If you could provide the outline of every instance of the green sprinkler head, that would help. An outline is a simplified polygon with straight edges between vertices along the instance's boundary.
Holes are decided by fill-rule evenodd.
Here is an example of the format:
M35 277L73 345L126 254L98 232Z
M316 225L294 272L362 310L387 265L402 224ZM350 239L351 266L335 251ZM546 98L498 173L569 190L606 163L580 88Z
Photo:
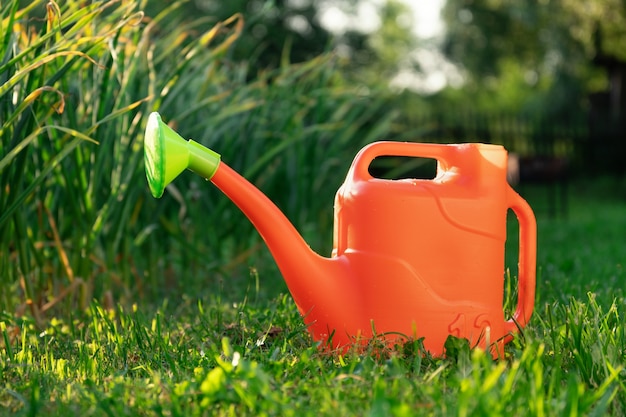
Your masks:
M192 140L186 141L172 129L164 123L157 112L152 112L149 117L146 127L144 145L144 160L147 179L152 194L156 199L162 196L166 186L174 180L184 169L189 169L207 179L211 179L219 167L220 161L220 155Z

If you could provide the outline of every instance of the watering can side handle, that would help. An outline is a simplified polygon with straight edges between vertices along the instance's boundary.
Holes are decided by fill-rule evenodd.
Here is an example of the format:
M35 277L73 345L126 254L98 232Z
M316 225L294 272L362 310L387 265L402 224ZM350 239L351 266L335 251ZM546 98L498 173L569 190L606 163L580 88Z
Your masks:
M512 319L505 322L505 333L510 334L506 337L510 339L512 333L525 326L531 317L534 308L535 298L536 272L536 222L534 214L528 203L516 192L509 186L507 186L508 201L508 205L513 211L518 219L520 229L519 233L518 296L517 307Z
M445 168L449 165L448 161L451 149L448 145L425 143L408 142L386 141L379 141L370 144L361 149L355 157L349 172L348 176L356 180L368 180L372 178L368 170L371 163L375 158L382 156L400 156L429 158L436 159Z

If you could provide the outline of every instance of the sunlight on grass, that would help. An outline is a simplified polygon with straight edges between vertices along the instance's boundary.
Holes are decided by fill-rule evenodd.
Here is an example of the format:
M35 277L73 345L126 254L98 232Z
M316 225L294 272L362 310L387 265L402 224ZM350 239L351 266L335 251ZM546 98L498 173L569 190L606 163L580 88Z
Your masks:
M46 410L48 416L95 408L118 416L160 411L169 415L236 415L283 414L303 410L323 414L362 415L368 412L384 415L500 415L522 409L530 415L618 414L624 408L623 359L626 340L617 319L622 312L616 304L606 312L591 299L586 303L573 300L552 310L537 312L551 321L537 320L528 332L523 346L513 348L506 361L495 361L481 350L461 350L446 359L425 358L420 350L403 348L380 355L329 355L320 353L307 337L290 297L282 295L279 299L257 302L242 309L216 304L189 304L174 317L158 312L147 316L136 308L108 310L94 304L88 312L63 320L52 320L44 330L38 330L33 321L3 318L1 324L5 347L0 364L5 388L0 393L0 402L9 410L26 413L35 409Z

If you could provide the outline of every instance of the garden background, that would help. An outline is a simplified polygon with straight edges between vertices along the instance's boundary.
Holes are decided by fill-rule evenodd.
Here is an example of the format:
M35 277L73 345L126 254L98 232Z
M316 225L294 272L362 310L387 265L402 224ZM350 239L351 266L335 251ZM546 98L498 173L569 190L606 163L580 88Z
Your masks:
M392 0L376 3L380 24L367 33L349 25L343 32L332 31L319 20L320 10L332 3L349 15L358 13L360 1L180 1L11 1L0 3L0 415L504 415L623 415L626 410L626 338L625 334L626 182L624 167L626 4L621 0L500 2L448 0L441 14L447 31L435 39L416 39L406 4ZM538 217L538 270L536 311L526 330L507 347L505 359L495 360L460 343L443 359L422 354L418 340L392 350L373 345L367 354L327 355L316 351L263 241L235 206L208 183L185 172L158 201L150 196L143 170L143 132L148 113L156 110L182 134L218 151L222 158L276 202L316 251L328 254L332 240L332 200L356 152L365 144L382 139L439 142L481 141L503 144L522 158L567 161L567 169L555 177L544 169L538 183L516 184ZM400 72L424 73L428 66L425 56L447 68L448 86L435 92L400 87L393 81ZM515 301L516 223L511 221L507 248L506 312ZM564 189L568 209L554 216L553 189ZM385 169L402 176L402 166L391 160Z

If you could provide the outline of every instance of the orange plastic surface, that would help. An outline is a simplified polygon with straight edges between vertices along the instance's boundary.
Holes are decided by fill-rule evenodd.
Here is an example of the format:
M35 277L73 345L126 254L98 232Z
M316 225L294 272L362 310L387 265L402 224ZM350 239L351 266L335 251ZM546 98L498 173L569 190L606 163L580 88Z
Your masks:
M346 348L376 336L385 338L391 345L403 337L423 338L426 349L435 356L444 355L444 341L450 335L469 339L471 345L490 350L494 356L501 354L503 346L519 328L525 326L533 312L535 289L536 238L535 218L529 206L508 184L506 178L507 151L501 146L478 144L445 145L391 142L377 142L363 148L356 157L335 199L334 247L332 257L326 258L313 253L289 221L260 191L222 162L211 181L233 200L255 225L271 250L313 338L329 348ZM437 177L431 180L406 179L392 180L373 178L368 171L369 164L378 156L403 156L433 158L438 161ZM506 218L509 207L517 215L520 227L518 294L517 307L513 318L505 319L503 309Z

